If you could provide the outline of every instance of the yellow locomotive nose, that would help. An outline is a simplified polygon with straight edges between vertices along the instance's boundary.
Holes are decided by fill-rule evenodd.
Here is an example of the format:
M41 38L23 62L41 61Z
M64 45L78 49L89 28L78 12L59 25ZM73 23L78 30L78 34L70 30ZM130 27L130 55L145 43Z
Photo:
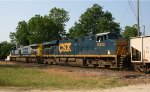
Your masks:
M38 51L37 56L42 56L43 52L42 54L43 47L42 49L42 44L40 44L38 45L38 49L37 53Z

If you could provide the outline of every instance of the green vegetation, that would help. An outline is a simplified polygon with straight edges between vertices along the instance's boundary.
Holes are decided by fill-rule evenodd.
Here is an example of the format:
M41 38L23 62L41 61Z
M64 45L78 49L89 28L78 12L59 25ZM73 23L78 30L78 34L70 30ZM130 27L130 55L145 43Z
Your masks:
M124 32L122 34L123 38L126 39L130 39L130 37L136 37L138 34L137 29L137 25L132 25L134 26L126 26Z
M23 45L25 46L30 44L41 43L50 41L55 40L60 40L65 34L65 23L69 21L69 17L68 12L63 9L54 7L54 8L51 9L48 15L40 16L42 15L36 15L30 18L28 22L24 21L19 21L17 26L16 28L16 32L10 32L10 36L11 42L12 44Z
M69 89L80 88L84 89L99 88L107 88L119 86L124 85L124 84L119 83L118 80L111 78L106 78L102 76L96 76L98 77L91 76L87 76L80 74L70 74L65 72L50 70L52 72L46 72L41 69L35 68L20 67L12 65L0 65L0 86L13 87L13 86L18 87L24 87L41 88L45 88L62 89Z
M10 32L10 34L11 44L24 45L35 44L52 41L53 40L58 40L63 39L63 37L73 38L85 35L101 33L106 32L116 32L120 33L121 31L120 24L116 22L115 23L115 19L111 13L112 12L106 11L104 11L102 6L97 4L93 4L93 6L89 8L87 8L85 12L82 13L79 19L79 20L74 23L74 26L70 27L68 34L65 29L66 24L69 20L69 12L65 10L62 8L57 8L55 7L51 9L47 15L42 16L39 14L31 17L27 22L23 20L18 22L18 24L16 28L16 32ZM137 29L135 26L129 27L131 26L126 26L124 31L123 31L122 35L124 39L129 39L129 37L133 37L137 36Z
M94 34L105 32L120 32L121 28L120 29L120 24L114 21L115 20L110 12L106 11L103 11L103 9L100 5L96 4L95 4L91 7L86 9L86 10L80 17L79 21L77 22L75 22L74 26L70 28L70 37L76 37L85 35Z
M80 16L79 21L74 23L74 27L73 25L69 30L68 29L69 33L66 33L65 26L66 26L66 22L68 22L70 18L69 17L69 12L65 10L62 8L55 8L57 7L52 8L49 12L49 14L43 16L39 15L31 16L31 20L30 18L29 21L19 21L17 26L16 28L16 32L11 32L10 35L11 42L14 44L21 45L27 45L31 44L40 43L46 42L54 40L59 40L66 36L71 38L86 35L99 33L106 32L110 32L114 31L116 32L120 32L120 24L114 21L115 20L110 12L106 11L103 11L103 9L100 5L96 4L95 4L91 7L86 9L86 11Z
M6 41L2 42L0 44L0 60L4 60L10 53L10 51L13 45L12 45Z

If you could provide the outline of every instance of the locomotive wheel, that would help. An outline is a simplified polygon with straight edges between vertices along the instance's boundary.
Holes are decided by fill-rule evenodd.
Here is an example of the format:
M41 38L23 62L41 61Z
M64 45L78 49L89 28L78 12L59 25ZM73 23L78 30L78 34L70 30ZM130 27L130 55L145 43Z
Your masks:
M53 65L55 63L51 62L50 61L50 65Z
M48 64L48 61L45 61L45 64Z
M110 65L105 65L104 64L105 68L109 69L110 67Z
M36 62L39 64L43 64L43 60L39 57L36 57Z
M135 64L134 66L134 70L138 72L140 72L140 68L139 65Z
M69 64L68 61L69 63L68 59L68 57L65 62L66 66L69 66Z
M145 72L145 68L144 65L134 64L134 70L138 72Z
M144 71L147 75L148 74L150 73L150 68L147 66L145 66Z
M29 58L26 58L26 62L29 63Z
M93 66L94 68L99 67L99 64L93 64Z
M84 66L88 66L87 60L85 59L83 59L83 64Z

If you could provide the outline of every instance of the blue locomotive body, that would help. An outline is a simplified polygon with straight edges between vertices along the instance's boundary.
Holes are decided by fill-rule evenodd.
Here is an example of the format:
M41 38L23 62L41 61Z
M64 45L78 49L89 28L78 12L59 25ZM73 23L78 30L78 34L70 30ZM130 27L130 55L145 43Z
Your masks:
M50 53L48 54L51 55L49 54L60 55L112 55L116 54L116 40L120 39L119 38L119 35L117 36L112 37L112 34L110 33L102 33L104 34L99 34L95 35L85 36L72 39L62 40L57 41L57 43L55 42L54 41L43 44L45 46L46 44L49 49L51 48L51 49L48 53L48 49L46 54ZM43 49L45 50L44 52L45 54L46 48Z

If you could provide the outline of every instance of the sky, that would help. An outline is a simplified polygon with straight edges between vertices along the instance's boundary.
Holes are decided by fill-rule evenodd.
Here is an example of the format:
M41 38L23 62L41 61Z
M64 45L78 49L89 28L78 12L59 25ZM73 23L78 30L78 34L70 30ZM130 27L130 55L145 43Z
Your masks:
M11 42L9 36L10 32L16 32L16 29L18 22L23 20L28 21L29 19L37 14L39 14L43 16L46 15L48 15L50 10L55 7L60 8L64 8L67 12L68 10L70 19L66 24L66 27L64 28L68 31L73 25L74 27L74 22L79 20L80 16L87 10L85 9L92 7L93 4L98 4L102 6L103 7L103 11L110 11L115 19L115 23L116 22L120 23L121 28L124 29L125 26L131 26L137 23L136 16L135 17L136 11L136 0L4 0L0 0L0 42L5 41ZM143 25L145 25L145 31L146 35L150 35L150 0L140 0L140 26L142 33L143 31ZM132 6L134 13L133 12L129 4L129 1Z

